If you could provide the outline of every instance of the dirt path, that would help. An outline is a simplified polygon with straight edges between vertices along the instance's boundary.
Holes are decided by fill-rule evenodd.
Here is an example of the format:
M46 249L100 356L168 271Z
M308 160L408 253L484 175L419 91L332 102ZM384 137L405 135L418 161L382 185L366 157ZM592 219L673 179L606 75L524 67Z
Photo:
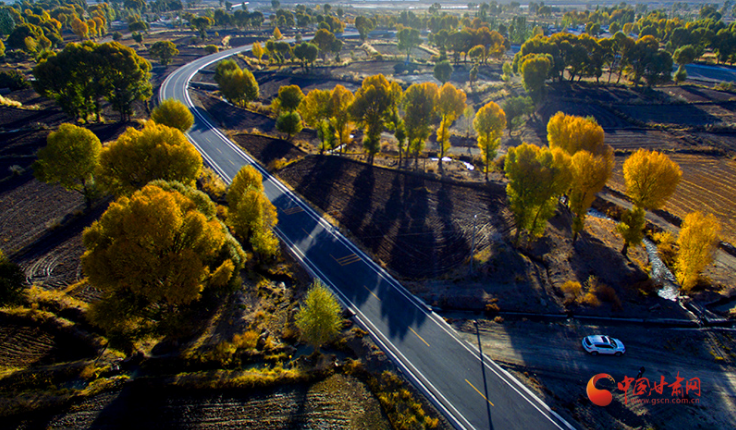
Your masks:
M723 332L638 327L631 325L602 326L582 325L576 322L552 324L523 321L506 321L502 324L480 321L480 339L484 353L506 368L520 373L522 377L538 387L547 402L570 410L586 428L635 428L688 429L692 428L731 429L736 427L736 419L731 412L736 409L736 376L733 358L721 346L733 345L733 333ZM674 382L678 374L686 380L696 377L701 379L701 394L698 406L672 405L627 405L623 393L612 386L608 387L614 394L614 403L605 408L592 405L585 396L585 384L595 374L608 373L619 383L627 376L634 378L642 365L646 368L644 377L658 381L663 375L668 384ZM628 351L624 357L589 356L581 349L580 342L583 337L592 334L607 334L624 341ZM453 324L463 338L475 345L479 345L477 331L472 321L457 321ZM716 361L713 356L726 352L724 360ZM666 388L663 398L670 398L670 388ZM634 398L630 392L629 401Z

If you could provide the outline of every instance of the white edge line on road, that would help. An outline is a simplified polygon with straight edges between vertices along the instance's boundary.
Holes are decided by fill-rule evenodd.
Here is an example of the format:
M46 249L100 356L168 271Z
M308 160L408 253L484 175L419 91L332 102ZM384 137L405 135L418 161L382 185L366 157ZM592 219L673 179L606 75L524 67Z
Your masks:
M201 114L196 110L192 112L202 121L212 127L212 131L222 139L247 162L260 171L272 184L278 188L295 203L303 209L330 234L340 242L357 254L362 256L368 265L380 275L382 279L390 284L409 301L415 303L421 311L464 348L480 361L513 389L559 429L564 429L547 414L552 415L570 430L575 430L575 428L554 411L527 387L491 359L481 360L479 356L481 352L474 346L459 338L446 321L430 310L428 306L414 295L410 293L387 272L355 245L347 239L327 221L308 205L301 202L297 196L277 179L269 174L264 168L241 149ZM187 90L190 81L199 70L217 61L250 49L251 45L236 48L213 55L214 59L204 63L193 73L187 76L184 95L190 108L194 107ZM159 92L159 99L162 100L165 89L176 72L174 72L164 81ZM228 176L214 162L209 156L205 156L215 170L229 180ZM362 316L361 321L366 317L354 306L346 306ZM314 264L305 256L306 261L299 256L304 263ZM443 404L437 402L440 408L447 411ZM334 289L339 295L343 294L332 285ZM426 379L423 375L410 364L412 368ZM421 381L416 380L422 387L426 390ZM464 420L468 422L459 412L455 410ZM430 397L437 399L429 392ZM201 148L195 144L202 154ZM400 362L394 355L394 360ZM327 279L320 270L323 278ZM526 395L518 389L525 391ZM285 240L292 245L291 241ZM411 375L415 379L416 375ZM450 407L454 408L450 403Z

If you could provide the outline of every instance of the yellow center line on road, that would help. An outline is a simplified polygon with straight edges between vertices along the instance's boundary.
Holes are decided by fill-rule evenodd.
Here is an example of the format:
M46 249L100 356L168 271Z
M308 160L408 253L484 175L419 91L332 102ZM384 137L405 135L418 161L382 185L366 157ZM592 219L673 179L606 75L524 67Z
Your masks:
M302 228L302 229L310 238L314 239L314 238L309 232Z
M478 390L475 386L466 379L464 380L480 395L487 401L490 405L495 407L495 406L491 401L487 399L485 395Z
M431 346L416 332L413 328L409 327L410 330L423 342L429 347Z
M381 299L372 291L366 286L364 284L364 288L379 301L381 301Z
M229 161L231 165L235 166L235 163L231 160L227 160Z
M222 152L220 148L218 147L216 148L219 153L222 154Z

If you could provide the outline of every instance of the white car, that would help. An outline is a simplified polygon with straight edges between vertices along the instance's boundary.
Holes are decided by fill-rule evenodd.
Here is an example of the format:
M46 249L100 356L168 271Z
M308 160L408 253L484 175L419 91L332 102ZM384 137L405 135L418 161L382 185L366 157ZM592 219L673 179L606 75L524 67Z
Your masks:
M586 352L590 353L592 355L596 355L600 354L620 356L626 352L624 344L620 340L606 336L598 335L593 335L583 338L582 345Z

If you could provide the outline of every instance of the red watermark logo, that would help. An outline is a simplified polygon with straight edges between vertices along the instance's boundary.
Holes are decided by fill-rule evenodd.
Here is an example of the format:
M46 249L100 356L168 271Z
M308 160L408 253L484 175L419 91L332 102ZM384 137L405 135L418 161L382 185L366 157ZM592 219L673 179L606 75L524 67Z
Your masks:
M590 379L587 385L587 394L592 403L603 407L609 405L612 401L612 394L607 390L603 390L596 388L596 382L600 380L605 378L610 380L611 382L615 383L613 377L607 374L597 374Z
M633 378L625 375L623 381L616 384L617 389L624 392L625 404L629 404L629 393L638 398L631 399L632 403L653 404L699 404L699 399L690 398L691 394L701 397L701 381L697 377L686 380L678 373L673 383L667 383L664 375L660 375L659 382L650 380L644 377ZM588 381L586 392L592 403L599 406L608 406L612 401L612 393L608 390L596 388L596 383L602 379L608 379L612 382L616 383L613 377L607 374L597 374ZM672 398L649 398L654 394L661 396L668 392L665 388L670 388L669 394Z

